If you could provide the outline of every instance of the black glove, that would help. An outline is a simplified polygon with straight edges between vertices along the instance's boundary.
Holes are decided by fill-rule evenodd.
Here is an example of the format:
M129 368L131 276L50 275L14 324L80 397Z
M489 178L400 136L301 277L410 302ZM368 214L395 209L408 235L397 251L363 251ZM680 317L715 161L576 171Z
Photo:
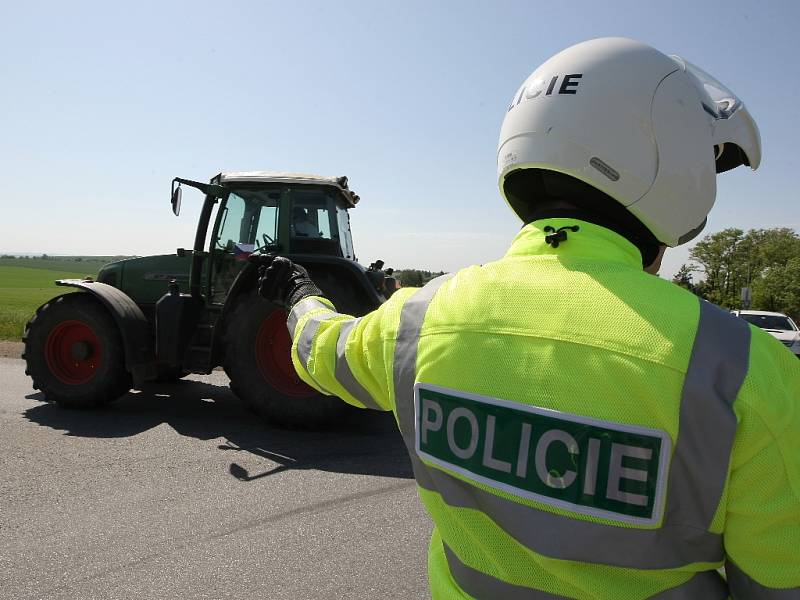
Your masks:
M258 292L262 297L283 307L290 311L295 304L304 298L310 296L323 296L321 291L310 278L305 268L282 256L269 255L260 257L259 278Z

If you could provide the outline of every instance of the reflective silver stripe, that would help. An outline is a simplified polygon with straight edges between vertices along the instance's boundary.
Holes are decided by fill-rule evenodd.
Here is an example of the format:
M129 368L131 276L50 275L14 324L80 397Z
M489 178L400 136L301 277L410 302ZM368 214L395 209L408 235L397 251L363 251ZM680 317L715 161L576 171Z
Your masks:
M425 315L431 300L442 284L454 275L446 274L432 280L409 297L402 307L395 349L393 371L395 402L399 426L409 452L414 456L414 393L413 388L416 376L416 363L418 342Z
M506 600L567 600L567 597L552 594L527 587L513 584L498 579L474 569L463 563L447 545L443 543L444 551L452 578L464 592L473 598L480 600L486 599L493 600L501 599Z
M500 598L512 600L545 600L565 598L566 597L523 586L513 584L480 572L463 563L447 545L443 543L445 556L453 579L464 592L479 600L486 598ZM728 589L723 578L715 571L703 571L680 585L651 596L652 600L718 600L725 600L728 596Z
M560 600L566 597L527 587L509 583L474 569L463 563L447 545L443 543L444 551L452 578L464 592L478 600L486 599L521 600ZM715 571L700 572L684 583L651 596L651 600L725 600L728 596L728 589L722 577Z
M428 467L412 452L411 459L417 484L422 488L440 494L447 506L477 510L489 516L496 525L527 548L549 558L644 569L658 569L673 568L696 562L700 562L717 552L717 538L691 526L676 525L654 529L630 529L574 519L570 517L533 509L527 506L482 490L435 467Z
M427 307L436 289L428 291L426 286L408 299L402 311L395 354L394 381L398 419L420 487L439 493L450 506L480 510L507 533L535 552L552 558L644 569L678 568L696 562L722 562L724 555L722 536L708 531L725 484L736 422L731 408L748 369L750 334L748 325L706 302L701 302L698 328L681 399L680 429L675 451L678 458L671 463L664 521L658 529L634 529L589 522L534 509L470 485L436 468L428 468L416 457L414 439L413 386L415 382L418 340ZM703 458L700 470L688 458L704 457L706 450L702 442L710 442L710 460Z
M330 306L313 297L308 297L295 304L290 313L287 320L287 327L291 337L294 337L297 323L303 315L313 310L323 309L332 310Z
M315 382L317 388L329 392L324 386L320 385L309 371L308 366L314 339L322 321L335 317L340 316L338 313L330 312L310 317L305 323L300 333L297 348L298 357L306 372Z
M800 588L796 587L792 588L771 588L761 585L750 577L731 561L727 561L725 567L726 575L732 598L736 600L796 600L800 599Z
M679 432L671 464L668 482L668 503L666 508L665 523L687 523L706 530L710 526L724 489L737 423L732 407L749 367L750 330L746 321L737 318L708 302L701 300L698 328L683 387L680 410ZM721 546L715 560L722 560L724 552Z
M725 600L729 597L729 591L724 579L715 571L704 571L699 572L686 582L678 586L663 591L651 597L652 600Z
M335 376L336 380L357 400L367 408L378 410L383 410L372 398L365 388L357 381L347 361L345 352L347 339L352 331L362 319L358 318L343 323L340 330L337 345Z
M343 323L337 343L335 378L354 398L367 408L378 410L383 410L356 379L345 359L345 350L346 342L354 326L361 320L354 319ZM309 319L301 333L301 338L298 344L298 355L307 371L308 362L314 338L319 327L319 322L337 315L334 311ZM325 309L331 311L331 307L316 298L310 297L302 300L294 306L287 321L287 326L291 336L294 336L297 324L303 315L314 310Z

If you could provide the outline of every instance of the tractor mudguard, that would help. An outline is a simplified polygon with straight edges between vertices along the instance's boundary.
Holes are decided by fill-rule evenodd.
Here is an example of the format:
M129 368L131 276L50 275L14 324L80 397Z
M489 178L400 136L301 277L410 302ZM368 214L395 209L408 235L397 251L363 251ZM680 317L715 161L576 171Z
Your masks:
M367 270L357 262L335 256L292 254L286 256L305 267L316 284L334 304L339 312L356 316L362 316L374 310L387 300L376 288L374 283L370 280Z
M131 373L135 386L144 381L154 379L157 375L154 353L152 327L137 304L127 294L112 286L91 280L71 279L56 280L56 285L61 286L78 288L92 294L108 309L119 329L124 345L126 369Z

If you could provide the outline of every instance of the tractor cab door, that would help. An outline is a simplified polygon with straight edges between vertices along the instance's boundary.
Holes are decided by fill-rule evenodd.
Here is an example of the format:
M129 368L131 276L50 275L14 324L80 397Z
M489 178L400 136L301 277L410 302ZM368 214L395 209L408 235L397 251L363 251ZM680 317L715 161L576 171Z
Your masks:
M282 248L278 242L279 208L282 194L280 190L253 187L233 189L222 202L218 211L209 250L210 255L207 296L212 304L222 306L235 279L246 263L247 258L253 253L280 252Z

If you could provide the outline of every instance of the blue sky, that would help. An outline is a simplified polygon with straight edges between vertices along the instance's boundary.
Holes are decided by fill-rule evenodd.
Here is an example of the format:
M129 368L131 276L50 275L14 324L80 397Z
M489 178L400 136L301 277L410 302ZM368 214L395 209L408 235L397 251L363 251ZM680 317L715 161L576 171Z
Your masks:
M742 97L761 128L764 154L758 173L740 169L719 178L717 203L706 232L729 227L800 227L797 185L800 81L798 31L800 4L794 1L664 2L217 2L5 2L1 27L0 157L5 174L0 223L0 252L45 252L51 254L154 254L191 246L200 197L186 191L182 216L176 220L169 208L169 183L173 176L204 180L223 170L285 170L347 176L363 200L351 215L357 256L364 265L380 257L390 266L451 270L500 257L520 225L495 188L495 155L499 128L510 96L537 65L559 50L588 38L616 35L638 38L668 53L679 53L726 83ZM669 251L661 274L670 276L688 256L686 248Z

